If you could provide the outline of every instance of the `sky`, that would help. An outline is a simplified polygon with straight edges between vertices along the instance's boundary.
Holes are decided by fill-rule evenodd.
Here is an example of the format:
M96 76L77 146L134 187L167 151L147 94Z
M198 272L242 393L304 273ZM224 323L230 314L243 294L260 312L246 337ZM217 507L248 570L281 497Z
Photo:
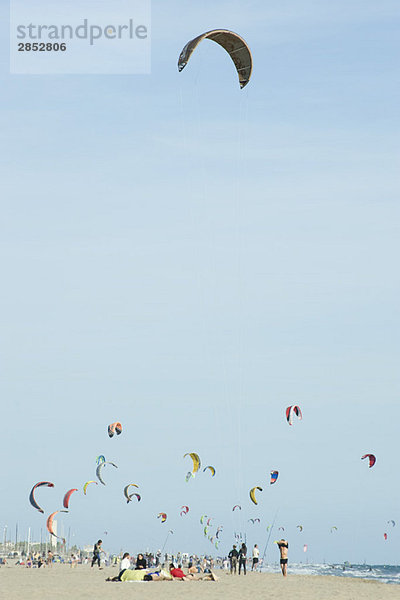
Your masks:
M1 4L0 112L1 226L0 392L2 399L2 457L0 539L5 527L12 540L17 522L20 537L45 535L45 516L60 508L65 491L76 486L69 512L58 519L73 544L89 545L101 537L109 552L155 550L164 545L171 552L227 554L238 531L264 552L270 524L275 523L265 560L276 561L278 553L271 542L283 533L290 543L290 561L394 563L400 540L400 490L397 454L399 378L399 189L398 2L386 0L306 1L193 2L152 0L152 66L150 75L9 75L9 6ZM219 27L239 32L252 48L255 69L249 86L240 91L233 65L222 49L205 40L182 73L177 72L176 61L184 44L199 33ZM84 497L82 483L95 477L95 458L102 453L119 467L104 469L107 486L92 486ZM205 513L224 528L218 553L204 536L199 519ZM217 475L205 472L186 482L191 460L184 453L197 451L204 465L214 465ZM37 493L46 515L34 511L27 500L32 486L43 479L56 486ZM122 490L129 482L138 484L142 502L126 504ZM300 405L304 418L289 427L284 415L288 405ZM106 426L117 420L123 424L123 435L109 439ZM257 507L250 502L249 489L262 486ZM371 451L378 459L372 470L360 457ZM268 483L271 469L280 471L276 485ZM169 514L165 525L156 518L159 511ZM189 505L189 515L180 517L180 506ZM259 517L262 523L253 525L247 519Z

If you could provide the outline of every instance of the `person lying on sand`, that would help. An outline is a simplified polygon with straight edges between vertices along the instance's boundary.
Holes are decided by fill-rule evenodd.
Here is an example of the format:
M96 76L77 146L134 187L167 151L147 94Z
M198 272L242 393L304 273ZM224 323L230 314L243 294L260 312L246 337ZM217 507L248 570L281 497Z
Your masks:
M163 570L139 569L131 570L133 569L125 569L116 577L109 577L104 581L111 582L140 581L155 581L176 580L180 581L203 580L217 581L218 579L214 573L199 575L195 575L191 573L185 574L182 569L180 564L177 569L173 564L169 565L171 569L170 573Z
M200 574L197 573L197 569L191 565L188 569L188 573L186 574L182 571L182 566L179 564L177 569L172 562L170 565L170 573L174 579L184 581L198 581L202 580L217 581L218 579L216 575L211 571L211 569L209 573Z
M181 565L178 565L177 569L173 563L172 563L169 565L170 573L174 579L178 579L183 580L187 577L186 576L181 567Z
M162 570L158 571L152 571L144 569L125 569L120 576L120 578L116 577L112 578L109 577L104 581L108 582L147 581L155 581L172 580L172 576L166 572Z

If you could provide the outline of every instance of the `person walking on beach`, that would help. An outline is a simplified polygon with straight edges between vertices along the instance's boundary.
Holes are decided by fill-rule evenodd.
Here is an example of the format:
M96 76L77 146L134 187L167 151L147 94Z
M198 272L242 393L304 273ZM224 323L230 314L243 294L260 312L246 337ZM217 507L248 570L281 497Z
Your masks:
M236 544L235 546L234 544L232 549L228 555L228 557L230 561L230 573L232 574L236 574L237 572L237 566L238 558L239 554L236 548Z
M100 558L100 556L101 552L105 552L102 549L102 539L98 540L96 544L94 545L92 562L91 567L93 567L96 562L97 562L99 569L101 569Z
M257 568L259 560L259 550L257 544L255 544L253 549L252 556L252 569L250 570L257 570Z
M287 575L288 552L288 542L284 539L282 538L281 540L276 542L280 551L280 562L282 573L282 574L285 578Z
M246 568L247 552L247 548L245 543L242 543L239 553L239 576L241 572L242 567L243 569L244 575L246 575Z

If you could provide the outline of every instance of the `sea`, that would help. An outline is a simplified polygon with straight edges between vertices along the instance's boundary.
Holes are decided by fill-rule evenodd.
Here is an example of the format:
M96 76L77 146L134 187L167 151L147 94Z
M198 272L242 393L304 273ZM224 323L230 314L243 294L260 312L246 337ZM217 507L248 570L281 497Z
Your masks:
M321 576L325 575L352 578L360 578L372 580L390 584L400 584L400 566L388 565L348 564L350 563L338 564L319 564L289 563L288 568L288 575L292 574L307 575L317 575ZM274 565L266 565L261 568L262 572L277 572L281 569L278 564Z

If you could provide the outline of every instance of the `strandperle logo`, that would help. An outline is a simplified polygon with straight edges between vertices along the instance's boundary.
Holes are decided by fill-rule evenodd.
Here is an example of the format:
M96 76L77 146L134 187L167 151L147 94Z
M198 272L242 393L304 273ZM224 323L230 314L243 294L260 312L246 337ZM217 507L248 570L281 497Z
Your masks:
M26 25L21 24L16 26L17 35L17 39L24 40L60 40L64 41L76 39L81 40L87 40L92 47L97 40L105 39L112 40L127 40L131 39L140 40L146 40L148 37L148 29L146 25L135 23L132 18L123 24L101 26L97 24L91 24L88 19L84 19L82 23L76 27L67 24L61 25L54 25L36 24L30 23Z

